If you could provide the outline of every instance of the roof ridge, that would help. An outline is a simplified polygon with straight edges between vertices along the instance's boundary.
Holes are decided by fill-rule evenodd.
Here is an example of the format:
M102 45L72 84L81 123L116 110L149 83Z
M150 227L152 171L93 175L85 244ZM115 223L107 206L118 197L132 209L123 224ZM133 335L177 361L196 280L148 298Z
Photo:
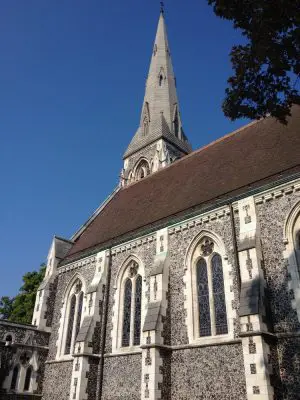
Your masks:
M141 182L151 178L156 175L171 168L181 162L189 158L214 145L239 133L249 127L265 120L271 116L268 116L264 118L260 118L259 120L252 121L245 125L217 139L197 149L186 155L185 155L174 162L168 165L163 168L151 173L152 174L148 175L141 180L133 182L127 185L120 190L122 191L128 189L133 186Z

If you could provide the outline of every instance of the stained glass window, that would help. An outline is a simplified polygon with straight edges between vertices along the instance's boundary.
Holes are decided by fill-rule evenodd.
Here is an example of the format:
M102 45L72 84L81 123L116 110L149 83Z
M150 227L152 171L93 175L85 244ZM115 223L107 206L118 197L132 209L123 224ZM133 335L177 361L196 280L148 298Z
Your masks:
M66 341L65 350L65 354L70 354L71 348L74 321L75 313L76 301L76 297L74 293L71 298L70 304L70 308L68 322L67 334Z
M123 316L123 320L122 341L122 347L126 347L130 345L130 335L131 317L131 313L132 291L132 281L128 278L126 281L124 291L124 295Z
M200 336L211 336L211 322L210 313L209 292L208 279L207 266L206 262L202 257L197 264L197 285L198 297L199 319L199 330Z
M29 366L26 371L24 386L24 391L29 391L30 389L31 378L32 372L32 368L33 367Z
M76 341L77 335L78 335L81 323L82 310L83 304L83 293L82 291L79 295L78 300L77 317L76 322L75 339Z
M18 377L19 373L19 366L16 365L13 370L11 383L10 388L12 390L16 390Z
M141 311L142 291L142 278L139 274L136 280L135 302L134 319L134 345L138 345L140 344L141 324Z
M220 254L215 254L212 259L211 264L212 262L212 282L214 305L216 335L228 333L227 321L226 306L225 299L224 282L223 275L222 260Z

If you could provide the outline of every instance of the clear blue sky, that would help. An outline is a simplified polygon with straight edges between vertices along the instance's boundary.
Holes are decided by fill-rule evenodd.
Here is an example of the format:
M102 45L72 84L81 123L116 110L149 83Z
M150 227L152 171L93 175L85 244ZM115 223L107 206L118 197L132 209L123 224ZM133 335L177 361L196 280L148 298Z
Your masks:
M14 295L20 287L22 274L37 268L45 260L54 234L69 238L117 185L122 163L122 154L137 129L151 53L159 14L159 0L87 0L44 0L2 1L0 17L0 120L1 154L0 160L1 182L0 232L1 270L0 295ZM227 79L231 71L229 55L232 44L242 42L239 33L233 30L231 23L217 18L205 0L166 0L166 16L170 43L178 87L183 122L186 133L195 149L241 126L245 121L232 123L223 116L221 106Z

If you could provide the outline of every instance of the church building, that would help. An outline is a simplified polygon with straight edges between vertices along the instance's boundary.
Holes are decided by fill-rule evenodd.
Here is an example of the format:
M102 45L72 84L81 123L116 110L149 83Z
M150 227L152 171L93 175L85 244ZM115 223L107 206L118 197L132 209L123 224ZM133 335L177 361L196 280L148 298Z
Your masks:
M161 10L138 128L125 151L119 186L69 240L55 236L49 251L45 278L37 293L32 326L0 320L0 399L95 400L300 400L300 107L294 105L286 126L270 117L253 122L194 152L184 131L163 10Z

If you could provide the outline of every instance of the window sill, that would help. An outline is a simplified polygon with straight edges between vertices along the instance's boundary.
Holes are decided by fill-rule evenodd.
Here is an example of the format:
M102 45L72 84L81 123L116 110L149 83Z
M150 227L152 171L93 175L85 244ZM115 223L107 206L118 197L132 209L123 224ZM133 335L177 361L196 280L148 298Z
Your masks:
M113 350L112 353L104 355L107 356L113 356L124 355L135 354L139 354L143 351L142 350L139 344L138 346L124 347L123 347L116 349Z
M232 334L226 334L224 335L213 336L207 337L200 337L192 340L189 344L193 345L197 345L201 346L217 344L229 342L233 340L234 340L234 338Z

